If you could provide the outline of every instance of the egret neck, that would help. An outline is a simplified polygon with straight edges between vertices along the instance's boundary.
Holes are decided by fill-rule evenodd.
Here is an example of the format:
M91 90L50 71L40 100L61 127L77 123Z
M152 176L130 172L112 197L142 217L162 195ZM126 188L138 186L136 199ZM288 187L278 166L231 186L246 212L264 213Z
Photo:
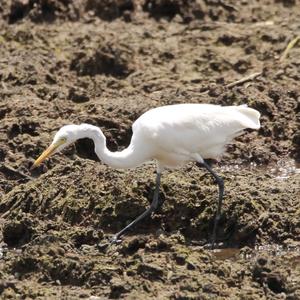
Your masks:
M125 149L121 151L112 152L107 148L106 143L106 138L100 128L92 125L87 124L78 125L80 128L77 133L78 135L77 139L84 138L89 138L93 140L95 147L95 151L99 159L106 164L114 168L123 169L130 168L134 168L140 165L146 161L152 159L149 156L149 152L144 149L140 143L135 145L131 142L129 146Z

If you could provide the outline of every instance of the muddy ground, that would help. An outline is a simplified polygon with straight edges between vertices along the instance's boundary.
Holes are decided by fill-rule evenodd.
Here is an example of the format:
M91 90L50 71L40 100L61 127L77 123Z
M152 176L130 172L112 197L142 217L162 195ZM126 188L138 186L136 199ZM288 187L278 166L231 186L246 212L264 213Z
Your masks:
M10 0L2 2L0 9L0 190L1 200L0 289L1 299L287 299L300 299L300 201L299 180L300 139L299 122L300 98L300 45L298 41L283 59L283 53L290 41L300 34L300 3L296 0L233 1L201 0L119 0ZM231 105L246 103L261 112L261 130L248 131L231 145L221 161L212 165L225 181L224 207L218 232L219 250L212 251L202 246L210 239L217 196L217 188L211 177L193 164L163 175L161 196L165 201L164 206L124 238L122 243L106 250L97 246L145 210L153 194L155 175L155 163L149 163L134 170L114 170L98 162L90 140L82 140L33 171L29 170L35 158L49 145L56 130L64 124L85 122L100 126L108 138L108 147L112 150L122 149L130 143L132 122L144 111L160 105L186 102ZM253 80L231 86L227 84L258 72Z

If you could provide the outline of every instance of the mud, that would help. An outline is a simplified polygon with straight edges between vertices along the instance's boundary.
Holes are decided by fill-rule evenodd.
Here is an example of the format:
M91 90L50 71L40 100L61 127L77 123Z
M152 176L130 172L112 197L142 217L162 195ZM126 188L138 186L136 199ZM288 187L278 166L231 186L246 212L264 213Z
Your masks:
M0 245L0 294L2 299L233 299L300 299L300 153L299 116L300 104L299 41L289 52L285 59L280 59L289 42L300 33L300 5L298 1L225 1L145 0L104 1L90 0L9 0L0 6L0 144L0 226L2 234ZM219 249L213 251L205 247L211 236L218 188L211 177L193 164L163 174L161 195L165 203L153 216L138 226L118 244L108 249L101 246L109 236L119 230L147 208L152 198L155 178L155 163L149 163L134 170L114 170L100 163L95 155L91 141L82 139L35 170L29 171L33 161L49 144L55 131L65 124L87 122L101 127L106 136L110 150L122 149L130 143L132 121L149 108L161 105L186 102L234 105L245 103L261 112L261 130L247 132L236 139L220 162L214 163L213 167L225 180L224 206L218 232ZM260 71L255 79L229 87L230 83Z

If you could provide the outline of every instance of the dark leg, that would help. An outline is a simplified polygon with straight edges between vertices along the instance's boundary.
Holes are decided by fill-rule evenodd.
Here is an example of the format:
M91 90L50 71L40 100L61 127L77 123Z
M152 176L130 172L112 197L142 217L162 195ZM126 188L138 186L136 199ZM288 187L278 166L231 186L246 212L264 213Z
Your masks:
M123 234L131 228L137 223L149 215L157 209L159 202L159 195L160 183L161 173L157 173L156 180L156 185L152 203L151 204L149 208L132 222L120 231L112 238L111 243L116 243Z
M216 174L208 164L204 161L200 163L197 164L200 166L204 167L212 174L216 181L218 185L219 189L219 195L218 199L216 216L215 217L213 230L212 237L211 246L213 249L216 240L217 228L221 213L222 202L223 198L224 190L224 182L222 178Z

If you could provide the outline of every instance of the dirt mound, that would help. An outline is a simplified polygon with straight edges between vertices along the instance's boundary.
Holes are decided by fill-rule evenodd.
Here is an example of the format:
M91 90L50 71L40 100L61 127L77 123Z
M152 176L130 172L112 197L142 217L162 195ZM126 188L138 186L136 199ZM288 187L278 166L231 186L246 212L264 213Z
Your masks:
M103 20L109 21L124 16L124 20L130 21L130 13L134 10L135 6L134 2L130 0L119 1L111 0L102 1L96 0L78 0L74 1L66 0L10 0L5 3L2 9L3 16L11 24L15 23L23 19L28 19L36 23L47 22L53 22L57 20L71 21L75 21L86 16L94 17L98 17Z
M111 21L120 18L126 22L130 22L137 19L142 11L148 16L157 20L163 19L168 21L172 21L176 17L179 22L189 23L198 20L228 22L238 23L263 21L271 18L275 16L286 17L295 16L291 13L291 9L296 6L296 1L277 1L277 5L263 5L259 2L255 2L250 5L246 2L211 0L194 0L190 1L184 0L78 0L74 1L66 0L10 0L5 2L3 6L0 10L0 14L11 24L15 23L23 19L28 19L36 23L45 22L53 22L58 20L67 21L74 21L83 20L84 22L96 18L106 21Z
M17 22L22 19L27 18L34 22L52 22L57 19L72 20L74 21L78 19L80 15L80 1L60 0L9 0L6 5L5 16L10 24Z
M57 217L61 220L71 225L90 226L112 232L122 229L129 220L142 213L152 199L154 186L152 170L148 168L140 168L136 171L126 172L117 172L102 166L96 167L91 164L84 167L81 160L75 160L73 164L54 169L38 179L15 188L9 193L5 195L1 203L0 210L4 215L17 220L26 213L41 220L52 220ZM299 202L292 197L297 193L296 180L284 184L261 172L251 178L251 170L245 171L239 170L234 173L231 171L221 173L226 180L225 184L227 192L225 197L224 211L222 216L219 237L227 246L238 245L251 245L267 243L277 243L281 244L287 239L298 241ZM217 190L210 177L193 167L183 171L194 174L192 179L179 172L172 172L163 179L163 188L161 198L166 200L164 205L158 212L153 220L149 219L137 228L135 232L154 232L153 226L160 228L169 233L180 231L186 240L196 240L205 242L211 235L217 197ZM24 225L16 225L15 221L5 229L7 241L12 236L12 232L16 231L15 235L24 230ZM83 168L84 174L89 174L94 180L81 178ZM138 179L140 174L148 174L148 181ZM287 197L286 208L280 206L283 197ZM288 218L284 212L288 210L290 214ZM107 181L103 182L102 178L106 177ZM53 185L59 188L53 189Z
M132 50L125 45L99 40L101 41L95 41L89 45L85 45L79 52L75 53L70 66L71 70L75 70L79 76L83 76L87 75L92 76L99 74L111 75L115 77L127 77L130 73L134 72L134 54Z
M96 16L104 20L110 21L125 15L125 20L129 21L130 19L130 12L132 12L135 8L135 4L133 0L121 0L117 1L113 0L107 0L103 1L99 0L88 0L85 6L86 10L94 12L95 16Z
M178 0L180 1L162 0L146 0L143 6L144 11L149 12L150 16L158 19L164 17L170 20L174 18L177 15L181 16L185 22L189 22L195 18L200 19L204 18L205 14L200 3L196 1L185 1Z

